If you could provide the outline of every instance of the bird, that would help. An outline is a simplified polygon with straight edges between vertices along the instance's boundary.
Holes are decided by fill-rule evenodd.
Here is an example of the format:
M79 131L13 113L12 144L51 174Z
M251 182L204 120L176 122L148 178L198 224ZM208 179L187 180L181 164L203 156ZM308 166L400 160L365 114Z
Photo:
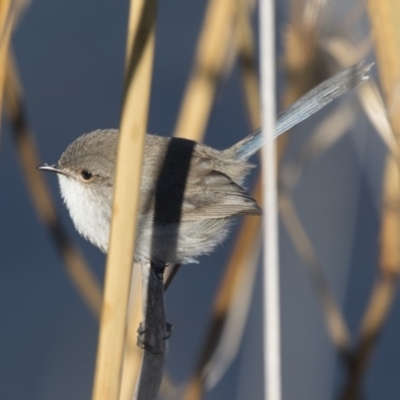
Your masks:
M263 146L263 136L259 128L232 146L222 151L191 140L147 134L145 140L134 261L138 263L158 262L172 264L196 262L199 256L210 253L225 239L234 218L240 215L261 215L261 208L244 187L245 180L254 165L248 160ZM108 252L115 170L119 133L117 129L99 129L80 136L67 147L56 164L38 166L39 170L57 173L61 195L78 232L103 252ZM361 62L326 80L301 98L278 116L274 136L278 136L322 108L337 97L367 80L367 73L371 66Z

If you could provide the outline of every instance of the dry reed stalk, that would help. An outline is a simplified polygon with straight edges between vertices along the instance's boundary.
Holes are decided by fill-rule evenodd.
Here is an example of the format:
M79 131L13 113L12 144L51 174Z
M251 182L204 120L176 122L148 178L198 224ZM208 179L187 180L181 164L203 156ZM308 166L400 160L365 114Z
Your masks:
M182 104L174 136L183 137L200 142L203 138L217 86L223 74L232 30L234 3L227 0L210 0L207 9L197 48L193 69ZM141 361L140 353L134 352L126 360L126 369L134 371L138 371L137 367ZM140 302L135 305L129 320L129 332L136 332L136 325L132 327L131 324L136 324L137 316L140 312L141 306ZM166 274L165 290L167 290L179 269L180 265L170 266ZM129 388L133 386L124 378L123 386L127 388L124 392L129 396Z
M317 30L316 26L321 8L325 2L317 0L302 0L291 2L290 20L284 32L284 49L283 64L287 83L283 95L283 109L292 104L311 89L327 78L324 64L320 55ZM284 151L285 145L291 134L287 133L279 138L278 147L279 154Z
M41 163L34 137L28 125L24 107L23 93L13 58L10 52L8 62L6 76L5 99L7 109L13 130L13 135L26 184L38 216L40 220L48 231L57 249L64 261L67 274L79 292L88 307L97 318L100 314L102 295L101 288L95 276L90 269L79 250L72 242L68 236L56 212L53 199L43 175L36 168Z
M186 90L175 129L174 136L181 137L197 141L201 141L207 124L217 86L222 76L228 52L229 45L232 38L234 18L236 7L235 1L229 0L209 0L202 29L197 47L194 66L192 72L191 77Z
M143 350L137 346L137 329L142 318L141 306L142 304L142 287L141 270L140 265L135 265L133 270L130 291L130 310L128 313L129 317L128 322L127 338L122 375L121 387L121 391L119 400L132 400L134 395L134 391L141 367L143 355Z
M256 47L251 23L252 5L252 1L246 0L237 0L236 27L235 31L236 37L236 43L241 76L242 80L242 87L244 92L246 108L252 130L258 129L261 125L260 112L261 107L260 103L259 82L256 64Z
M261 168L262 172L263 222L264 248L263 273L263 322L264 398L271 400L280 400L282 388L281 374L280 315L279 247L278 216L278 198L275 136L275 123L276 107L275 98L276 94L275 77L275 12L273 0L265 0L260 2L259 12L260 62L260 87L262 126L262 133L264 141Z
M349 371L341 398L346 400L360 397L362 379L380 333L386 321L396 293L400 267L400 177L398 161L388 154L386 165L383 189L383 198L382 221L380 235L380 264L379 275L373 288L370 300L365 312L359 333L358 345L348 363ZM398 147L400 140L400 44L399 40L400 34L399 22L400 14L400 4L396 1L367 0L367 6L374 39L380 79L385 97L389 118L395 135Z
M210 0L203 25L196 53L196 58L192 74L187 87L174 135L179 137L183 137L197 141L202 141L205 129L210 113L214 95L218 84L223 74L224 64L231 34L232 14L233 3L225 0ZM126 368L131 371L138 371L138 366L141 362L141 354L134 350L126 360ZM139 301L133 308L129 321L129 332L135 332L137 317L140 313L141 305ZM166 274L165 290L167 290L181 265L170 266ZM123 385L125 394L129 398L132 386L128 376L124 374Z
M9 48L12 30L13 28L15 16L12 12L12 4L11 0L2 0L0 3L0 124L3 110L3 103L5 84L6 75L7 67L7 60L9 52Z
M124 95L120 126L120 135L116 168L115 187L109 251L107 261L104 298L100 330L93 394L93 400L115 400L119 398L126 337L126 319L133 262L134 247L136 234L136 217L138 208L144 143L147 123L155 39L156 0L137 0L130 3ZM128 180L133 184L127 185Z
M399 158L399 151L396 139L386 112L386 107L376 83L371 78L357 89L357 95L365 113L385 144L388 150L397 161ZM347 68L356 63L366 58L371 49L372 44L370 36L356 46L347 39L335 37L324 41L324 47L329 54L341 68Z
M356 121L357 113L357 107L348 101L343 101L340 105L321 121L310 136L301 147L294 158L286 162L282 166L280 176L280 181L282 194L291 196L302 176L315 161L318 158L337 142L341 138L345 135L348 130L353 126ZM328 136L325 132L329 132Z

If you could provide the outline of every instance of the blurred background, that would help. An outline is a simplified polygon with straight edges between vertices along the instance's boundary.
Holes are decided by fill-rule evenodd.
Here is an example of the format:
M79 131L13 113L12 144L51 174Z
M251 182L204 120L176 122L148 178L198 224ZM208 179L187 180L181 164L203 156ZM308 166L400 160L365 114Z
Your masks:
M377 129L365 112L367 94L352 91L292 131L282 159L281 186L294 206L312 245L312 252L298 251L286 223L281 219L280 243L283 399L341 399L351 373L348 351L357 350L360 327L379 276L381 209L386 147ZM64 264L38 219L30 200L16 154L9 120L3 116L0 155L0 399L89 399L91 394L99 324L65 273ZM129 2L36 0L31 2L24 12L13 35L12 43L25 95L26 110L43 162L54 163L69 143L81 134L95 129L119 127ZM286 1L276 3L277 99L280 108L294 100L296 91L309 90L321 80L361 59L372 60L374 52L367 12L362 1ZM202 347L214 298L233 248L240 223L239 219L229 239L211 256L201 258L198 264L182 266L166 295L167 320L174 326L166 366L172 399L185 392L184 385L193 373ZM207 1L159 1L155 60L148 132L164 135L173 133L185 88L190 75ZM229 328L239 335L239 347L225 373L204 395L204 399L263 399L261 271L247 285L251 296L247 319L238 319ZM399 301L395 294L397 273L393 273L393 289L387 318L379 326L377 338L362 374L360 399L400 399ZM235 49L231 46L217 90L204 141L219 150L228 147L251 131L243 89L241 68L235 60ZM101 281L106 257L77 234L59 195L58 183L55 176L46 176L63 223ZM352 339L350 350L334 343L322 302L324 287L317 276L325 276L330 292L341 309ZM297 51L307 58L306 46L313 47L300 80L291 68ZM256 169L247 185L252 189L257 175ZM257 12L252 17L253 29L257 31ZM319 273L309 272L307 260L317 269ZM370 74L376 79L378 70L376 65ZM308 248L300 241L300 250Z

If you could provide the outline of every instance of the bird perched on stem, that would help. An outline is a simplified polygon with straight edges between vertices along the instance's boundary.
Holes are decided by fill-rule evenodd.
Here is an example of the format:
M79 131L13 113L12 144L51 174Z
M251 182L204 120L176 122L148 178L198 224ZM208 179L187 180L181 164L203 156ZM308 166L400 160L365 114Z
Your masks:
M257 130L226 150L220 151L205 145L184 139L147 135L145 143L138 220L138 229L134 260L141 263L158 260L167 263L183 263L193 261L196 257L211 252L226 236L233 217L240 215L256 215L261 213L260 207L242 186L252 166L247 160L263 146L261 131ZM108 250L114 179L118 142L118 129L95 130L81 136L67 147L56 165L40 165L39 170L57 173L63 199L78 232L104 252ZM368 79L366 75L371 66L359 63L320 84L279 115L276 124L275 137L281 134L322 108L338 96Z

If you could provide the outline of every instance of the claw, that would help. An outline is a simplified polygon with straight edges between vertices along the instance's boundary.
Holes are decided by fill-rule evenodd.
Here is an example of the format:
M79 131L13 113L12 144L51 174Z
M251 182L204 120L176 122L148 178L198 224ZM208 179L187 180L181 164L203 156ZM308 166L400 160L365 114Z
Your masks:
M138 335L137 338L137 346L142 349L149 351L154 354L159 354L161 351L156 351L154 344L154 340L152 340L156 335L144 327L144 325L141 321L137 330ZM165 335L163 336L163 340L169 339L172 335L173 326L169 323L166 323L165 331Z

